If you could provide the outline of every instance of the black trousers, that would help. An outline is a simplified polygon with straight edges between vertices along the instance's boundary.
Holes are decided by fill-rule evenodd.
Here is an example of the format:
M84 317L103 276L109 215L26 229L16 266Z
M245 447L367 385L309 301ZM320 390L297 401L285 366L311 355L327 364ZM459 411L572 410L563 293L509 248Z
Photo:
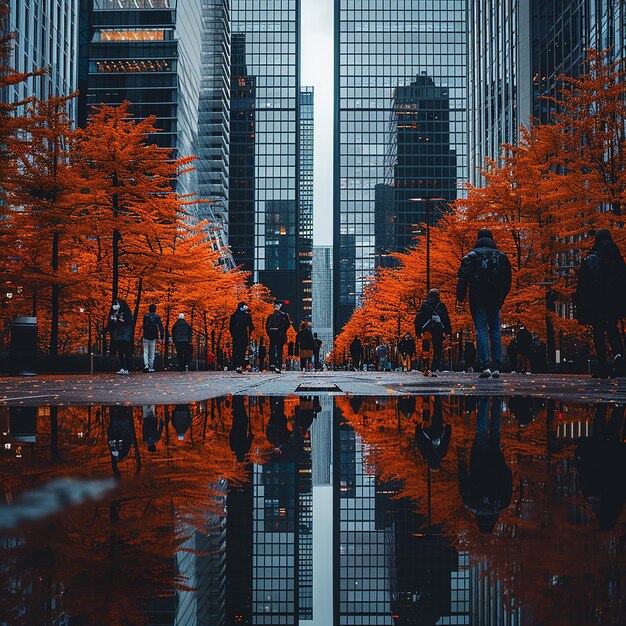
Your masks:
M593 324L592 329L594 346L599 365L600 372L607 372L608 368L607 340L611 349L613 358L619 354L624 356L624 344L621 334L618 329L618 320L611 320L609 321L603 321Z
M115 348L120 360L121 369L129 370L132 364L133 348L133 344L131 341L123 340L117 340Z
M233 362L232 364L233 368L242 367L246 367L247 364L245 358L247 350L247 342L244 338L243 340L237 339L233 339L233 354L232 358Z
M269 354L269 366L272 367L282 368L283 360L283 349L286 341L279 340L275 340L270 337Z
M431 341L433 352L433 356L432 360L431 369L433 371L439 370L441 365L441 361L443 344L443 335L433 335Z
M186 342L175 342L178 364L179 371L183 371L188 364L191 356L192 351L190 342L184 341Z

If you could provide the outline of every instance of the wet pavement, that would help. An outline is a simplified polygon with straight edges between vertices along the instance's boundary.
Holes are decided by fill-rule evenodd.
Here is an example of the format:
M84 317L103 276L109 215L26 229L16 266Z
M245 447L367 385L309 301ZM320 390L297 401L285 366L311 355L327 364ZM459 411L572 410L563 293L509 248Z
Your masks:
M626 441L624 405L594 396L594 402L527 395L409 395L379 384L378 393L367 396L324 393L224 395L190 403L174 399L142 405L34 406L16 403L0 407L3 503L0 507L0 568L4 582L0 589L0 624L151 624L189 626L284 624L309 626L430 624L507 625L622 625L626 614L624 578L626 571ZM132 388L136 376L120 383ZM337 385L351 377L333 377ZM253 374L240 383L251 384Z
M578 375L519 375L505 374L499 379L480 380L477 374L445 373L435 378L425 377L418 373L386 372L329 372L307 373L293 372L270 373L198 372L159 372L151 374L134 373L129 376L118 376L114 374L82 375L45 375L34 377L0 378L0 404L42 405L47 404L150 404L186 402L196 402L229 394L240 395L279 395L316 393L341 393L360 396L413 394L460 395L527 395L567 400L626 402L626 379L598 380Z

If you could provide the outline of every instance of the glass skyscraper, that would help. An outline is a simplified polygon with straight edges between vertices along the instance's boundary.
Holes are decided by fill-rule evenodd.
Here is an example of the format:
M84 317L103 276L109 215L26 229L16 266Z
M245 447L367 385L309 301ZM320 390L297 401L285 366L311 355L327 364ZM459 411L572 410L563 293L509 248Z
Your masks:
M425 220L426 202L410 202L409 198L443 197L450 201L456 199L458 183L466 178L466 0L443 0L437 4L415 0L339 0L335 5L335 130L334 183L334 275L335 330L340 330L359 301L366 283L373 275L375 266L382 264L384 251L401 249L412 242L415 224Z
M295 321L298 314L297 302L302 296L299 273L299 162L300 158L299 111L300 87L300 0L231 0L231 99L229 209L229 240L236 263L252 273L252 279L266 285L278 299L290 301L284 308Z
M299 282L301 292L298 302L297 320L312 322L312 275L313 253L313 217L314 183L314 87L302 87L300 93L300 146L299 169L300 178L299 187L298 237L299 241L298 248Z
M78 0L9 0L9 11L8 31L15 33L11 62L12 67L21 72L28 72L40 68L47 68L48 72L43 76L29 78L23 83L11 87L11 93L7 95L9 101L22 100L32 95L44 100L49 95L59 96L68 95L77 89L77 76ZM70 103L70 115L74 115L74 103Z
M313 331L318 333L318 337L322 340L322 355L332 350L334 337L333 328L333 305L332 290L333 286L332 275L333 269L332 265L333 253L331 246L313 246L313 269L312 273L313 289Z

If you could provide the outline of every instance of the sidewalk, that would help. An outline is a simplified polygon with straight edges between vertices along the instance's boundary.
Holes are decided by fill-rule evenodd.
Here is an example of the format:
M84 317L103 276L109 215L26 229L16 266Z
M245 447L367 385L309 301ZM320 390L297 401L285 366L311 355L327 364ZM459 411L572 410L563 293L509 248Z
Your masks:
M417 373L384 372L340 372L302 373L298 372L237 374L233 372L159 372L151 374L135 373L125 377L113 374L83 375L45 375L34 377L0 378L0 405L49 405L72 404L84 405L119 404L183 404L225 395L273 395L306 394L397 395L407 394L422 395L527 395L566 400L572 402L626 402L626 379L599 381L586 376L566 375L504 375L500 379L479 380L477 374L451 373L435 378L426 378Z

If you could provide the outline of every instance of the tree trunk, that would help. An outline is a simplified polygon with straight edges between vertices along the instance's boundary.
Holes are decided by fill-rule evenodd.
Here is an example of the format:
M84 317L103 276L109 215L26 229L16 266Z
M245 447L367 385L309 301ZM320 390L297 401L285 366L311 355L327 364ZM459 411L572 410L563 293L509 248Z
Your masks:
M117 220L119 216L119 193L114 193L112 197L112 204L114 220L114 224L112 244L112 302L113 304L117 301L119 286L119 246L121 237L117 223ZM119 184L117 172L114 170L112 177L113 186L116 188Z
M59 232L53 233L52 248L52 270L55 277L55 281L52 286L51 307L51 321L50 344L50 356L55 360L58 356L58 344L59 322L59 310L60 288L56 278L59 266Z
M139 315L140 305L142 294L143 281L143 277L140 277L138 281L137 292L134 311L133 316L134 314L133 321L133 335L134 337L137 324L138 317Z

